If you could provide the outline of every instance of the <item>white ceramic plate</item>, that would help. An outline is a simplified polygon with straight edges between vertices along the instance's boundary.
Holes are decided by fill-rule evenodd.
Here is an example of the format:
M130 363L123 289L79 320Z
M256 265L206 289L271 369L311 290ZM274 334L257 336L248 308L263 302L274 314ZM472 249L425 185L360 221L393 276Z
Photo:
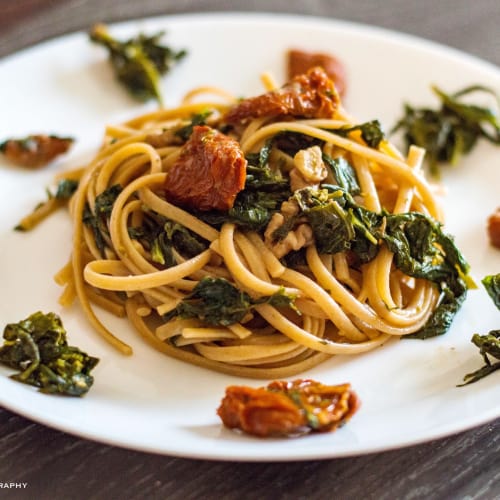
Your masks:
M125 322L105 318L109 325L134 347L135 355L126 358L109 347L92 331L77 306L65 311L56 303L60 291L51 278L68 257L72 229L65 213L57 214L32 233L21 234L11 229L43 196L55 173L91 158L99 144L105 123L120 122L153 107L135 104L114 81L101 48L91 45L85 34L80 33L50 41L0 61L1 105L0 138L44 131L76 136L77 142L69 156L44 170L28 172L0 164L0 316L2 324L19 321L36 310L61 314L71 343L100 358L94 386L84 399L49 397L7 378L9 370L1 368L0 403L11 410L52 427L95 440L141 450L188 457L240 460L296 460L354 455L410 445L464 430L500 416L499 372L475 384L457 389L463 375L480 367L483 361L470 341L472 334L500 327L500 315L482 289L472 291L448 334L428 341L396 341L372 353L350 358L339 356L305 374L326 383L352 382L364 405L347 426L331 434L292 439L259 440L223 429L215 412L226 386L237 383L261 385L257 382L217 374L167 358L142 343ZM262 92L259 75L269 69L279 81L284 81L285 51L290 47L333 52L344 61L348 72L347 108L362 121L379 117L388 130L402 111L402 102L435 105L428 84L434 83L451 92L471 83L486 83L500 93L500 74L498 68L464 54L422 40L369 27L333 21L270 15L222 15L218 14L154 18L115 26L114 33L119 36L166 29L166 44L189 50L189 56L163 82L168 103L173 105L192 87L201 84L219 85L241 96ZM457 167L445 173L447 226L468 258L475 278L500 271L500 252L489 247L485 229L486 219L499 203L499 149L483 143Z

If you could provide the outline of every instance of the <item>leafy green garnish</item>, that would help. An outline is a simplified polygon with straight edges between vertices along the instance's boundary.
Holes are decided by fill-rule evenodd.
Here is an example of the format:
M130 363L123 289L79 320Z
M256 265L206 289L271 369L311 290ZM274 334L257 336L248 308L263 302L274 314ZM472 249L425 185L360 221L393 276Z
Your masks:
M458 386L463 386L477 381L481 379L500 368L500 330L491 330L488 334L482 335L478 334L474 334L471 340L479 349L482 356L485 362L484 366L473 372L464 376L464 383ZM500 272L499 274L486 276L481 280L484 286L496 306L500 309ZM496 358L498 361L493 364L489 357Z
M215 211L195 213L199 218L216 227L221 225L225 222L233 222L241 228L260 231L266 227L273 214L279 210L282 203L288 199L291 194L289 186L289 180L278 173L274 173L267 165L266 157L269 152L261 152L247 160L256 163L247 165L245 185L244 189L239 192L232 207L226 212ZM267 150L268 144L262 149Z
M28 231L32 229L58 209L65 206L78 187L78 181L70 179L61 179L57 185L54 194L48 189L46 190L47 196L46 201L38 204L35 208L32 213L24 217L14 228L17 231Z
M150 250L152 261L168 268L177 264L173 255L173 249L177 250L179 253L187 258L191 258L197 255L203 251L208 247L208 243L196 234L180 224L170 220L150 210L145 210L142 225L139 227L130 227L128 230L130 237L141 241L141 245Z
M293 156L300 150L308 148L321 143L321 141L301 133L289 132L280 132L268 140L266 142L259 152L247 154L246 158L248 162L244 189L238 193L233 206L228 212L201 212L196 214L199 218L216 227L225 222L232 222L242 228L260 231L265 229L272 216L291 195L289 179L279 172L272 171L268 164L272 148L275 147ZM324 161L332 170L338 182L345 190L354 195L359 194L360 190L354 169L343 159L333 159L324 154ZM280 230L287 233L288 229L284 227Z
M464 383L458 386L462 386L476 382L497 370L500 369L500 330L493 330L484 335L474 334L471 340L479 349L480 353L484 359L485 365L477 370L464 376ZM496 358L498 362L492 362L488 357Z
M291 307L294 299L283 292L278 292L270 296L266 296L254 299L245 292L240 290L223 278L214 278L206 277L201 280L189 295L180 302L176 308L163 316L164 321L168 321L178 316L182 318L198 318L211 325L218 325L227 326L241 321L251 310L254 306L265 303L278 307Z
M278 133L272 137L271 142L273 146L289 155L293 157L298 151L310 148L316 145L321 146L324 142L321 140L298 132L284 131Z
M350 127L345 127L340 129L336 129L332 131L337 134L345 137L351 132L358 130L361 132L361 136L368 146L374 148L378 148L381 142L385 139L385 135L379 120L374 120L360 124Z
M187 141L191 135L195 126L202 125L206 125L206 119L212 114L212 110L206 110L199 113L195 114L191 117L191 121L186 125L182 127L175 132L175 135L179 137L184 141Z
M452 94L447 94L435 86L430 87L442 103L440 109L418 108L406 104L404 108L404 115L396 124L391 132L402 130L408 146L414 144L426 149L432 175L438 175L438 164L445 163L456 164L462 156L470 152L481 137L500 146L500 123L497 112L493 108L482 107L461 101L463 97L479 92L493 95L497 101L499 100L494 91L481 85L474 85Z
M402 214L395 214L386 216L386 228L383 237L390 250L395 254L396 266L407 274L415 277L429 279L434 282L439 282L446 279L450 274L450 270L458 266L464 273L468 273L468 265L463 257L454 244L451 238L443 233L439 223L418 212L410 212Z
M296 220L305 216L312 229L316 246L320 253L334 253L348 251L357 259L359 264L370 262L377 254L382 243L386 244L390 251L394 253L394 263L396 267L409 276L428 280L435 284L441 292L438 306L424 327L417 332L404 338L427 338L443 334L448 330L455 315L461 306L466 295L468 285L466 281L469 270L468 264L451 237L443 232L440 224L426 215L416 212L411 212L400 214L376 213L368 210L357 204L351 195L339 186L323 184L319 189L311 187L304 188L295 192L293 197L297 202L300 210L298 214L292 217L273 233L272 237L277 241L285 237L294 226Z
M499 274L486 276L482 279L482 283L491 298L498 309L500 309L500 272Z
M348 250L353 250L360 262L366 263L372 260L378 251L378 240L375 235L377 228L381 223L381 217L377 214L370 212L357 204L349 193L339 186L323 184L320 189L308 187L295 191L293 198L297 201L300 211L295 217L296 219L304 215L307 219L313 231L315 242L319 252L332 254ZM273 238L278 240L285 236L293 227L294 219L288 221L288 228L283 226L273 233Z
M436 284L441 292L439 304L431 317L421 330L404 338L417 338L424 339L443 334L448 330L455 315L460 308L466 296L467 285L463 278L469 273L469 266L464 257L456 246L452 238L443 232L441 224L417 211L402 214L387 215L385 232L381 236L393 254L396 267L409 276L426 279Z
M68 200L74 193L78 187L78 181L73 179L61 179L57 185L56 190L54 197L57 199Z
M160 77L165 74L180 60L188 53L184 50L175 51L168 47L160 44L163 32L150 36L141 34L125 41L120 41L111 36L106 26L102 24L96 24L89 33L90 40L107 48L112 66L118 79L136 99L145 101L155 97L162 105L162 97L160 89Z
M55 393L72 396L82 396L90 389L94 380L90 372L97 364L99 360L86 354L77 348L67 344L66 331L59 316L53 313L44 314L40 312L36 312L20 322L6 325L3 333L4 343L0 348L0 362L20 371L10 377L15 380L38 387L41 392L48 393Z
M86 205L83 215L83 223L92 229L96 245L103 256L106 245L106 238L109 234L107 223L107 219L111 214L114 203L121 192L123 188L117 184L112 186L95 197L94 209L93 213L89 205Z
M324 162L331 170L335 178L337 184L344 190L354 196L359 195L361 191L356 173L353 167L345 158L341 157L334 159L324 153L322 156Z

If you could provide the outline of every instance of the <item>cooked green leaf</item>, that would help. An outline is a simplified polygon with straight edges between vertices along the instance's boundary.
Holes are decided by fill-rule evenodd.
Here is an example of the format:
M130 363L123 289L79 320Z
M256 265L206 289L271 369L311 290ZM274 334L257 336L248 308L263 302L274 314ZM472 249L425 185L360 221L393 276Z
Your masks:
M356 125L351 127L347 127L333 130L333 132L339 135L346 136L351 132L358 130L361 132L361 138L365 141L367 145L373 148L378 148L381 142L385 139L385 135L379 120L373 120L368 122Z
M168 268L177 264L173 254L173 249L187 258L191 258L197 255L203 251L208 247L208 242L204 240L196 234L180 224L170 220L165 217L150 210L144 210L144 214L142 225L137 227L129 227L128 230L130 237L140 241L143 246L150 251L151 259L156 263Z
M208 117L212 114L212 110L205 110L192 116L190 123L182 127L174 133L183 140L187 141L191 135L195 126L200 125L205 125Z
M162 98L160 88L160 77L168 72L176 62L183 58L186 54L185 50L175 51L168 47L160 44L163 32L150 36L142 34L124 41L120 41L111 36L106 26L102 24L96 24L89 34L91 40L96 43L105 47L109 53L109 57L117 78L135 98L145 101L155 97L162 104Z
M378 242L375 233L382 220L380 216L361 207L356 203L350 194L339 186L323 184L320 188L308 187L298 190L294 193L293 198L297 201L300 211L296 218L303 214L307 219L313 231L315 242L319 252L332 254L348 250L353 250L360 262L368 262L376 255ZM279 239L285 236L293 227L284 227L273 233L273 237ZM289 224L294 221L290 219Z
M93 212L88 204L86 206L83 215L83 223L91 228L93 233L96 245L103 256L106 245L106 239L109 235L107 220L111 214L114 203L121 192L122 188L120 185L116 184L96 196Z
M395 254L396 266L410 276L425 278L437 283L450 277L450 272L458 267L465 275L469 272L469 266L463 256L454 243L452 238L444 233L440 224L436 221L418 212L407 212L409 213L387 215L385 233L382 237L391 251ZM460 275L456 271L457 278Z
M10 376L15 380L38 387L41 392L62 394L72 396L82 396L90 389L94 380L90 372L98 363L98 359L88 355L76 347L68 346L66 331L59 316L53 313L44 314L40 312L36 312L20 322L6 325L3 333L4 343L0 348L0 362L20 372Z
M74 193L78 187L78 181L71 179L61 179L57 185L56 190L54 197L58 199L62 199L66 200L70 198Z
M486 365L477 370L464 376L464 383L459 386L462 386L476 382L481 379L499 369L500 369L500 330L493 330L484 335L474 334L471 340L478 349ZM495 358L499 361L493 363L489 357Z
M58 184L55 193L53 193L47 188L47 200L37 205L33 211L25 217L13 228L18 231L28 231L32 229L54 212L60 208L66 206L68 201L76 190L78 186L78 181L69 179L63 179Z
M411 212L403 214L395 214L386 216L386 227L384 233L380 235L394 255L395 266L409 276L426 279L436 284L441 292L440 302L436 310L427 323L421 330L404 338L427 338L443 334L448 330L455 315L461 306L466 295L467 285L463 278L469 271L469 266L450 236L444 233L440 224L432 219L418 212Z
M438 97L442 106L437 109L423 107L419 108L406 104L404 108L404 115L396 124L391 132L402 130L407 145L415 144L426 149L426 156L430 165L431 173L438 175L438 164L445 163L456 164L462 156L470 152L481 137L500 146L500 123L497 112L493 108L483 107L461 101L462 98L474 93L484 93L492 95L498 102L498 98L493 90L480 85L468 87L453 94L447 94L434 85L431 89Z
M291 307L294 299L283 292L254 299L245 292L240 290L228 281L222 278L214 278L206 277L201 280L187 297L180 302L176 308L163 316L164 321L168 321L178 316L182 318L198 318L211 325L218 325L227 326L241 321L252 309L255 305L267 303L277 307Z
M334 253L348 251L361 264L371 261L377 254L382 243L386 244L390 251L394 253L394 265L408 276L429 280L437 286L440 292L440 299L436 310L421 330L404 338L427 338L443 334L448 330L455 315L461 306L467 293L469 265L451 237L443 232L440 223L425 215L417 212L411 212L400 214L376 213L359 206L350 194L339 186L323 184L320 188L308 187L296 191L293 196L299 206L299 213L289 219L272 234L273 240L278 241L286 236L294 227L295 222L302 217L306 217L313 231L315 243L319 253Z
M278 149L293 157L298 151L307 149L316 145L321 146L324 142L321 140L298 132L284 131L273 136L272 141L272 145Z
M331 170L335 178L336 182L341 188L349 193L353 196L359 195L361 191L355 170L345 158L341 157L334 159L323 153L323 161Z
M491 298L498 309L500 309L500 272L499 274L486 276L482 279L482 283Z
M290 197L289 181L280 174L272 172L266 164L260 165L259 157L255 158L257 165L251 164L247 165L245 187L236 197L233 207L226 212L217 211L197 212L195 215L207 223L217 227L221 226L225 222L233 222L241 228L259 231L265 229L274 212L279 211L280 205ZM264 152L261 157L266 157Z

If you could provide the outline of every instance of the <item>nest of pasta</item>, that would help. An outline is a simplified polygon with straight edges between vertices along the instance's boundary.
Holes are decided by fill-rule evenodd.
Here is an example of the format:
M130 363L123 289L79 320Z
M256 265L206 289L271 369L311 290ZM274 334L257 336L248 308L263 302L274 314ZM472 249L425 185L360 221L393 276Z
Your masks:
M467 266L451 239L441 231L442 212L420 169L424 151L412 146L405 157L385 138L377 121L359 125L345 112L334 84L320 68L314 68L278 88L266 78L267 92L241 101L215 88L190 92L179 107L159 110L106 129L104 143L91 163L78 173L79 185L70 205L75 230L71 260L56 277L65 288L60 302L70 304L76 296L94 328L125 354L132 350L103 325L95 311L95 304L128 319L141 336L159 350L178 359L223 372L250 377L277 378L300 373L337 354L355 355L376 348L395 336L431 336L445 331L465 295ZM214 93L218 99L200 102L201 94Z

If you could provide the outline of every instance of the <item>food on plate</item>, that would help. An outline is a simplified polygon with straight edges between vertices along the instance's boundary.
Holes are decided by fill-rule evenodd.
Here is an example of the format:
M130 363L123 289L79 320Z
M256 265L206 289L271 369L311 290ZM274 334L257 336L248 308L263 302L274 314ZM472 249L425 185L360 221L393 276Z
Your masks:
M161 40L164 34L163 32L152 35L146 35L142 33L132 38L122 41L115 38L110 34L106 25L99 23L92 28L89 34L91 40L107 49L109 53L109 58L117 78L136 99L143 101L156 98L161 104L163 100L160 85L160 77L168 73L175 64L186 56L187 52L183 50L176 51L167 46L161 45Z
M301 435L311 432L330 432L345 424L359 408L360 400L349 384L333 385L325 385L310 379L290 381L273 381L265 387L254 388L246 386L232 386L228 387L218 409L217 413L226 427L241 430L246 433L261 437L294 436Z
M488 334L482 335L478 334L474 334L471 340L479 349L485 363L483 367L475 371L464 376L464 383L459 386L462 386L474 383L492 373L500 368L500 330L491 330ZM499 360L493 363L489 357Z
M492 245L500 249L500 206L494 213L489 216L487 223L487 228L489 239Z
M237 194L244 188L247 162L239 146L238 141L206 125L196 125L193 129L178 158L172 166L164 184L165 197L171 202L181 206L204 211L213 210L229 210L233 205Z
M19 231L28 231L32 229L54 212L60 208L67 206L69 200L75 191L78 185L76 180L64 178L60 180L54 193L47 189L47 200L38 204L32 212L26 216L22 218L20 222L14 228Z
M482 283L492 300L498 309L500 309L500 273L493 275L487 275L482 279Z
M52 394L60 394L70 396L83 396L93 384L94 379L90 373L100 360L87 354L76 347L68 345L66 331L59 316L54 313L47 313L37 312L16 323L7 324L3 333L4 342L0 349L0 363L20 371L10 376L14 380L38 387L41 392Z
M16 165L29 168L39 168L47 165L59 156L67 152L75 140L69 137L61 137L54 135L36 134L21 138L11 138L6 140L0 144L0 152L11 162Z
M406 158L386 139L377 120L360 124L347 117L333 83L321 68L313 68L284 85L253 98L220 100L222 93L215 89L216 102L197 102L198 91L191 91L179 107L155 111L107 128L103 146L81 174L78 187L69 204L74 230L70 260L55 277L64 288L60 301L65 306L78 299L92 326L120 351L129 355L133 350L104 325L93 306L97 305L130 322L143 338L167 355L207 368L239 376L277 379L300 373L338 354L356 355L377 348L393 337L427 338L445 333L465 298L469 281L467 261L443 229L441 207L420 169L425 151L412 146Z
M203 277L189 294L173 309L164 315L165 322L177 317L187 319L196 317L209 325L218 326L228 326L242 321L260 304L269 304L276 307L291 307L294 299L287 295L283 289L276 292L269 296L254 298L244 291L239 289L224 278Z
M341 97L345 97L347 88L346 81L346 71L343 63L334 55L322 52L313 52L301 50L296 48L292 48L287 53L287 71L289 80L298 75L304 74L310 69L318 66L323 68L328 76L333 80L336 89Z
M492 330L487 334L482 335L475 333L471 340L480 350L480 353L483 357L485 364L483 367L464 376L464 382L461 386L476 382L500 368L500 330ZM500 310L500 273L493 275L487 275L482 279L482 283L496 307ZM492 363L490 357L498 359L498 362Z
M319 66L311 69L306 73L296 76L290 81L281 87L255 97L244 99L230 108L224 116L224 122L234 125L246 123L255 118L295 117L310 118L331 118L341 102L333 82Z
M405 104L404 115L393 128L393 132L401 130L408 145L412 144L425 148L432 175L439 176L439 164L448 163L455 166L462 156L470 152L475 146L481 137L496 145L500 145L500 123L497 109L470 103L468 99L471 94L484 94L493 96L498 106L498 98L493 90L481 85L474 85L450 94L445 93L436 86L431 87L435 95L439 98L440 108L415 107L409 104Z

